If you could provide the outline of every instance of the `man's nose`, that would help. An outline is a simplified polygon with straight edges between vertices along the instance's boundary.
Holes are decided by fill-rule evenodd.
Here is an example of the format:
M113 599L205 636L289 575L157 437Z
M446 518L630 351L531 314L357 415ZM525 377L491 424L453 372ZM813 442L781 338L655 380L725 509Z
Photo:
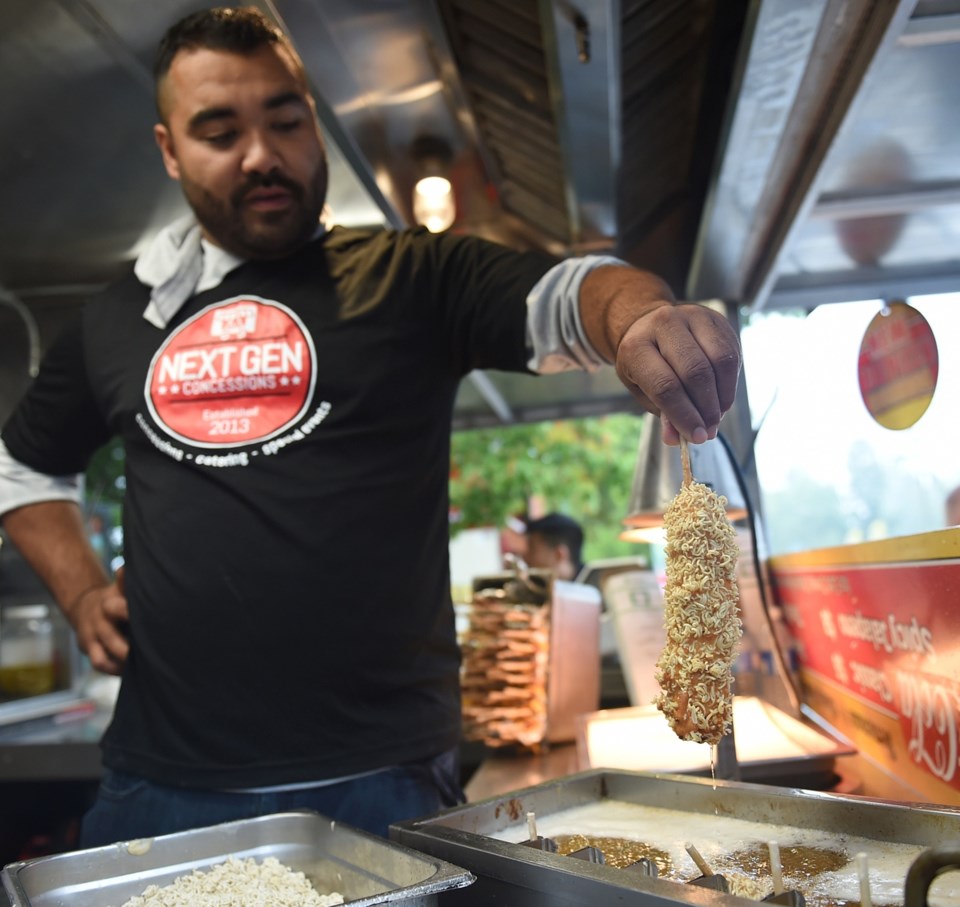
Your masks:
M278 168L281 162L280 156L269 135L262 132L253 132L244 151L243 168L245 172L256 172L264 175Z

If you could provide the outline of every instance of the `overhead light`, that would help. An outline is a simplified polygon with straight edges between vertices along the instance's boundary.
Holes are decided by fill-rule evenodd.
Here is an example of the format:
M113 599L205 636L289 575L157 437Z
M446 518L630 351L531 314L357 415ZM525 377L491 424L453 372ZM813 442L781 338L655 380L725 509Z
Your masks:
M446 177L434 175L419 179L414 187L413 210L415 221L435 233L449 229L455 221L456 209L451 182Z
M413 192L412 208L415 221L435 233L449 229L456 220L456 207L452 184L448 176L450 164L453 156L451 147L445 139L436 136L424 135L414 140L411 151L417 177Z
M661 541L664 512L680 490L684 478L679 448L662 444L659 422L655 416L649 414L644 417L644 427L640 439L637 463L632 487L627 517L623 521L627 529L619 538L628 541ZM695 480L707 486L727 499L727 517L733 521L747 517L747 507L730 457L719 438L695 445L689 445L691 471Z

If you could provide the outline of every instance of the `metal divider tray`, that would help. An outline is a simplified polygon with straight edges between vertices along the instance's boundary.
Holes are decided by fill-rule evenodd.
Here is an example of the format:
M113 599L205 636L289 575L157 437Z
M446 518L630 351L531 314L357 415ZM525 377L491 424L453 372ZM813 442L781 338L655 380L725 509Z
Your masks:
M153 883L159 886L170 884L176 877L212 867L231 856L240 859L274 857L292 869L303 872L321 895L337 891L353 906L387 904L421 907L438 903L438 893L469 886L475 878L468 871L386 840L330 820L305 809L238 821L143 840L127 842L8 864L2 872L3 885L13 907L118 907Z
M728 817L762 825L811 830L893 844L918 845L918 850L952 840L960 842L960 809L913 804L771 786L667 774L597 769L572 775L420 819L394 824L390 831L392 840L467 868L477 875L477 882L457 898L456 905L504 903L526 907L611 904L656 907L696 904L702 907L757 907L759 901L719 891L549 852L525 844L528 813L533 812L544 829L553 815L582 806L634 804L679 811L687 842L703 841L713 817ZM901 904L906 872L897 881Z

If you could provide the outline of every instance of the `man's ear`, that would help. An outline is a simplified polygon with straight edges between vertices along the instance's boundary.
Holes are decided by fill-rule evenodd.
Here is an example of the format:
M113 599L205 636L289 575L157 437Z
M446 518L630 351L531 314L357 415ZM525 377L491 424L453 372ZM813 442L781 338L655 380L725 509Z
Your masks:
M154 137L157 144L160 149L166 171L171 178L179 181L180 177L180 168L174 150L172 137L167 126L161 123L154 125Z

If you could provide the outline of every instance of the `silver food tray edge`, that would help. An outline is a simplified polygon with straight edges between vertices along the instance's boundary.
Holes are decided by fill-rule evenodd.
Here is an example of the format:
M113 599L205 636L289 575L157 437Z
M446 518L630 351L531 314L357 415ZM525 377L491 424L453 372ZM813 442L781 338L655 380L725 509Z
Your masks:
M385 904L432 904L438 894L471 885L476 877L469 871L429 854L418 852L398 842L376 836L304 809L234 821L147 839L148 849L141 853L141 841L123 841L101 847L13 862L3 868L0 879L12 907L52 907L66 903L74 907L118 907L150 884L164 885L195 869L206 869L232 856L265 858L273 855L292 868L303 872L324 862L337 866L340 879L351 878L367 887L379 886L381 890L355 896L333 881L315 886L320 890L339 890L351 907ZM391 862L394 873L409 876L403 883L394 883L379 866L367 865L373 861ZM30 874L52 883L31 895Z
M909 816L938 817L956 822L960 834L960 805L886 799L851 793L839 793L742 781L733 781L683 773L613 769L596 767L447 809L433 815L397 823L395 827L448 826L460 816L478 814L490 809L515 821L525 821L527 810L522 804L525 799L553 796L560 808L567 808L631 791L642 790L659 794L654 799L659 802L637 801L652 806L670 806L681 809L701 801L712 810L728 811L728 802L763 804L799 804L802 810L850 811L855 814L886 812L901 819ZM897 835L887 840L901 840ZM569 793L574 792L573 803Z

